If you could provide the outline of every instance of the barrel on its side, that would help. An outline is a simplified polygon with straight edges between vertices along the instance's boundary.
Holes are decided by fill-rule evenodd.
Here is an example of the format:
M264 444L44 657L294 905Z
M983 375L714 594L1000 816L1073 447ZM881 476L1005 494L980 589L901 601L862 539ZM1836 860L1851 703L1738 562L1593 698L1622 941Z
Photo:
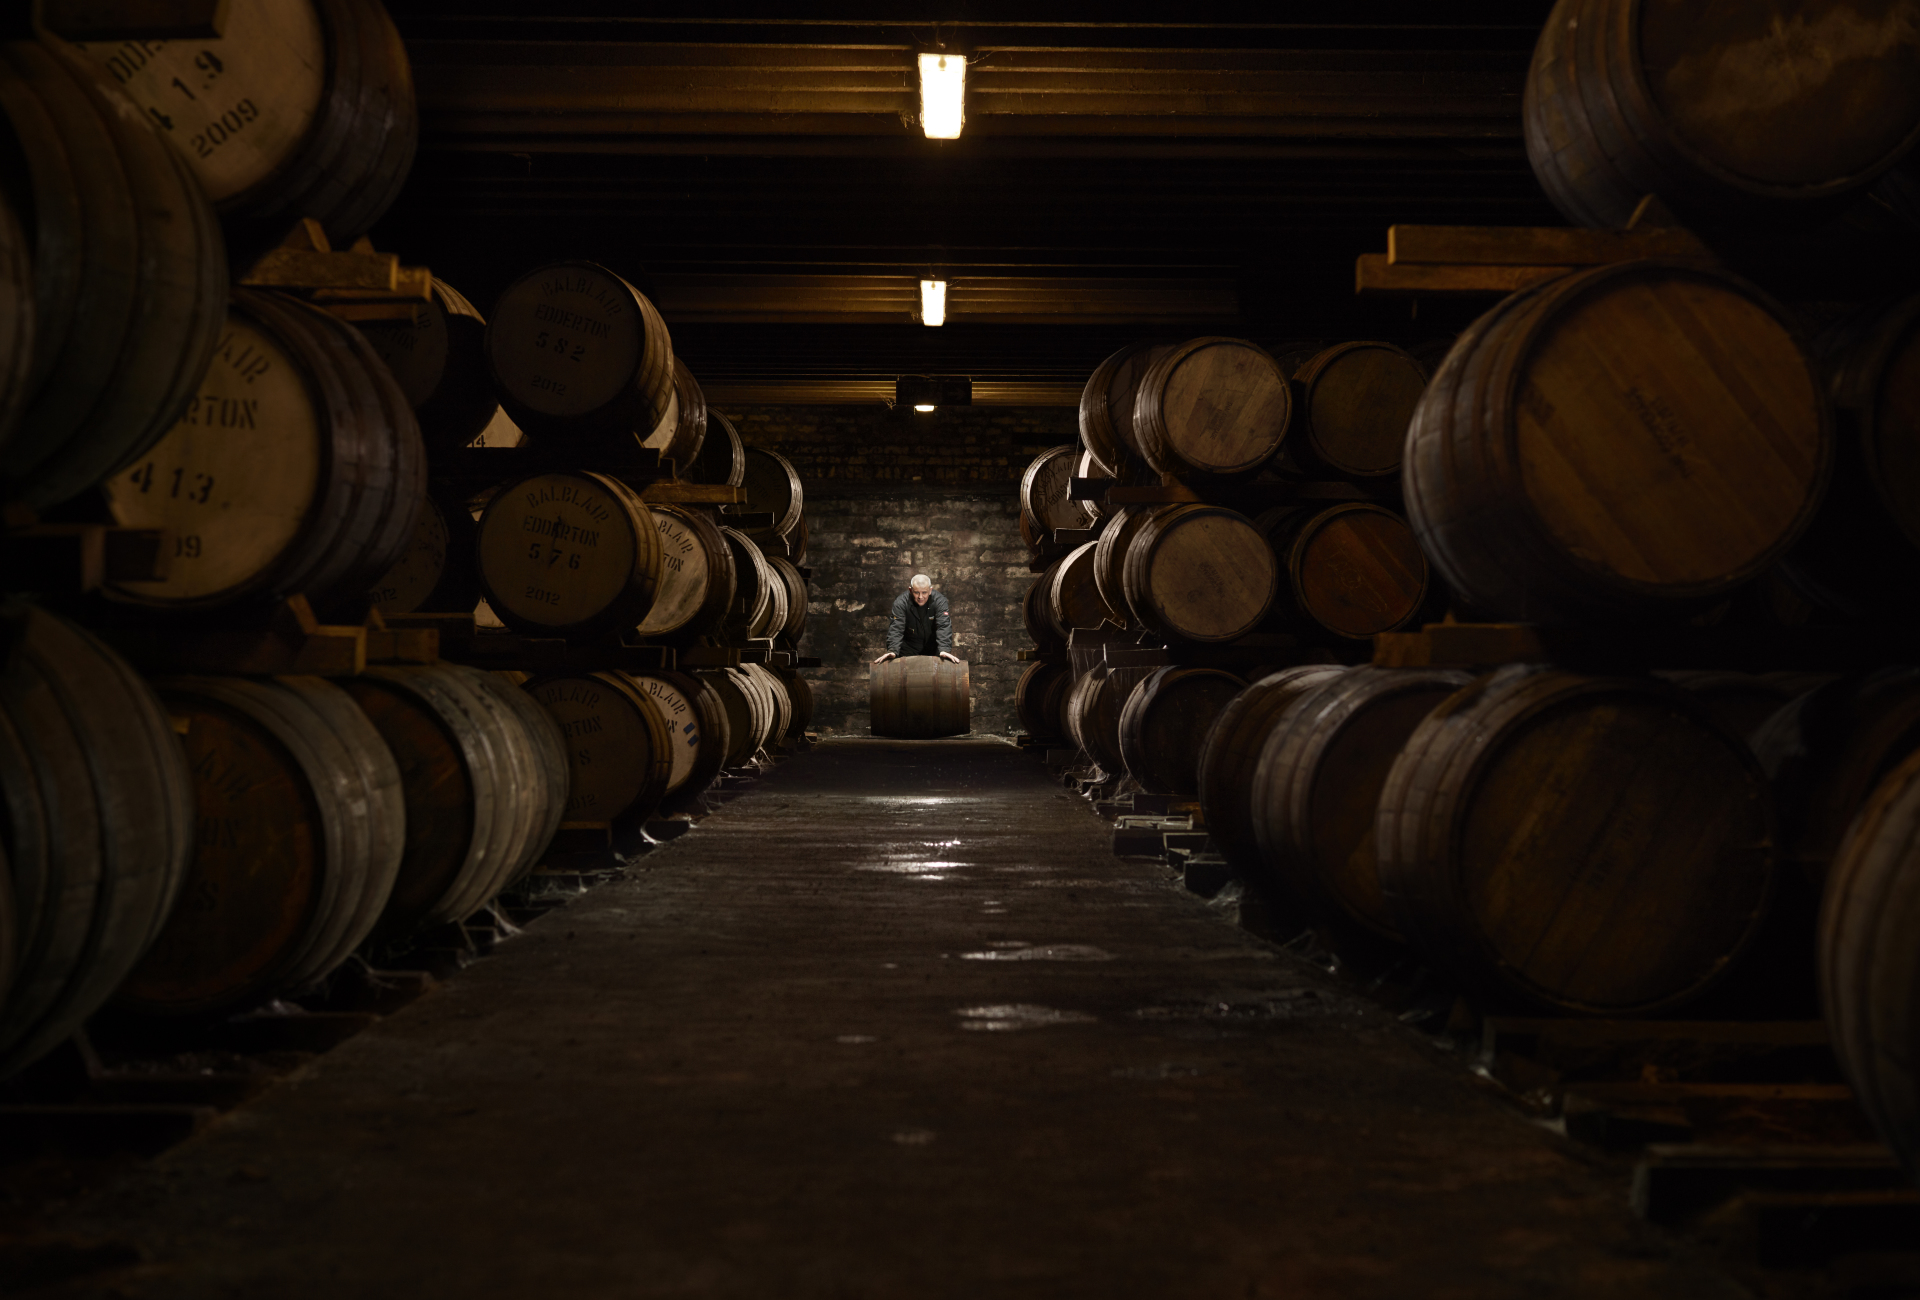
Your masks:
M1069 483L1074 473L1081 449L1071 443L1043 451L1029 465L1023 474L1019 491L1019 500L1024 524L1035 536L1058 529L1078 529L1088 527L1093 521L1084 503L1069 497Z
M969 666L966 662L951 662L935 656L906 656L872 666L870 674L870 718L872 735L899 738L935 738L970 733L971 692Z
M1127 548L1122 581L1128 607L1145 627L1184 642L1209 643L1235 640L1258 626L1271 607L1278 585L1278 566L1266 538L1250 520L1224 507L1194 504L1155 511L1140 528Z
M1071 666L1063 662L1038 661L1029 665L1016 684L1015 695L1016 713L1026 733L1036 741L1060 741L1066 739L1065 706L1074 682Z
M746 467L745 446L727 416L709 408L707 433L700 448L688 464L679 467L680 478L688 481L706 484L743 486Z
M1407 520L1383 506L1346 501L1329 507L1283 506L1264 512L1254 522L1266 535L1283 572L1267 622L1278 627L1357 640L1405 627L1417 617L1429 591L1429 565Z
M1246 686L1245 680L1221 669L1170 667L1155 669L1131 691L1119 718L1119 747L1127 771L1144 790L1193 801L1199 795L1198 772L1206 738L1219 715Z
M1161 473L1231 475L1255 472L1278 452L1287 434L1293 410L1288 378L1269 353L1247 340L1206 336L1183 343L1157 359L1140 384L1133 418L1134 438L1148 466Z
M1144 342L1125 346L1102 361L1084 387L1077 416L1082 443L1106 476L1130 483L1148 470L1132 443L1133 412L1139 386L1154 361L1166 350Z
M1120 748L1120 718L1134 687L1154 669L1143 667L1111 668L1102 663L1079 675L1069 693L1065 708L1069 736L1080 750L1108 776L1117 776L1125 772L1125 760Z
M638 637L674 644L685 644L720 630L732 606L736 587L734 553L719 528L702 511L658 504L648 507L657 532L661 555L660 580L651 606L636 628Z
M1347 670L1333 665L1313 664L1285 668L1261 678L1234 697L1216 718L1204 741L1198 772L1198 796L1211 840L1242 877L1262 882L1270 874L1260 848L1250 804L1259 758L1275 725L1294 699L1314 686Z
M661 537L647 505L620 480L593 473L549 473L529 476L500 487L480 518L476 548L479 575L486 601L507 625L526 631L569 629L584 631L630 629L649 616L659 592L664 559Z
M1306 464L1346 478L1369 479L1389 478L1399 473L1408 426L1427 380L1427 372L1413 356L1391 344L1359 340L1334 346L1311 357L1294 376L1301 398L1296 428L1288 442L1289 452Z
M1750 752L1675 688L1639 679L1593 677L1516 665L1461 688L1420 723L1392 766L1379 800L1375 836L1386 914L1393 928L1453 978L1497 997L1559 1012L1630 1017L1679 1007L1704 993L1729 971L1760 930L1776 874L1766 780Z
M368 322L359 327L392 373L413 410L426 446L435 454L450 453L475 441L500 411L487 371L485 352L485 320L467 299L451 286L435 278L428 303L417 305L412 321Z
M1124 615L1113 611L1102 598L1096 582L1095 569L1097 542L1088 542L1080 545L1047 571L1046 610L1051 627L1061 641L1067 641L1075 628L1097 628L1106 622L1124 622Z
M804 508L804 493L799 476L792 463L776 451L762 447L749 447L744 452L745 464L742 485L748 501L741 509L746 512L771 514L772 520L768 527L745 530L758 541L785 537L797 527Z
M665 719L669 732L671 764L667 790L669 803L678 805L700 796L725 767L729 737L727 716L715 693L696 676L674 672L657 672L631 676L635 686L653 699Z
M703 390L677 355L674 364L674 397L669 411L642 442L644 446L657 450L664 459L671 460L679 477L688 477L686 471L698 461L705 443L709 421Z
M643 821L657 809L670 788L674 742L665 713L626 675L615 671L576 675L555 675L528 682L526 692L554 718L566 746L569 777L566 816L569 820L607 822L615 826Z
M383 614L472 611L480 598L480 587L474 561L476 526L470 514L458 505L446 510L430 496L423 500L409 545L403 556L368 588L367 601Z

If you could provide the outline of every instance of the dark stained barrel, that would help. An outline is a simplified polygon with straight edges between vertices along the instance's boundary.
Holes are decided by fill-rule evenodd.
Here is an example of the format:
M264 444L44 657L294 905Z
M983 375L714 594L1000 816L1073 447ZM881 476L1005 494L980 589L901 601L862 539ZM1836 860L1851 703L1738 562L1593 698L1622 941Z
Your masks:
M1022 604L1023 622L1028 636L1040 650L1064 650L1065 640L1054 624L1051 611L1050 585L1059 565L1057 561L1029 585Z
M1375 834L1380 879L1390 926L1452 978L1500 998L1560 1012L1629 1017L1679 1007L1712 987L1759 931L1775 875L1765 777L1745 745L1713 724L1681 691L1642 679L1600 678L1516 665L1462 688L1421 722L1391 768L1380 798Z
M1069 485L1080 455L1080 447L1068 444L1045 450L1031 462L1023 474L1019 490L1019 503L1031 546L1039 534L1059 529L1078 529L1090 526L1093 520L1084 503L1070 498Z
M648 616L658 595L664 563L662 542L648 506L618 479L591 473L548 473L526 477L500 487L480 518L476 548L478 572L486 600L506 625L524 630L620 630L633 628Z
M1771 783L1782 860L1796 865L1811 882L1821 882L1852 821L1878 784L1920 746L1920 668L1889 668L1869 675L1838 679L1789 701L1751 735L1752 746Z
M1278 567L1270 545L1250 520L1224 507L1194 504L1154 511L1128 545L1122 574L1127 605L1143 626L1180 641L1200 643L1232 641L1258 627L1271 606L1278 584Z
M134 603L176 609L201 609L303 593L322 606L331 598L358 598L408 551L424 497L426 455L406 401L361 334L323 312L283 295L237 290L214 361L182 418L138 462L103 485L120 524L165 529L173 536L166 578L118 584L111 594Z
M486 328L488 365L503 408L531 438L566 443L637 434L643 438L665 417L674 398L674 358L668 330L649 300L621 277L592 262L561 262L538 268L515 281L497 300Z
M1523 103L1526 146L1536 176L1555 205L1577 225L1624 228L1643 196L1657 195L1690 225L1751 228L1819 217L1879 175L1920 135L1920 42L1909 7L1896 0L1767 0L1704 13L1687 6L1634 0L1559 0L1534 50Z
M0 194L0 448L4 448L16 425L28 395L27 388L33 362L36 312L33 289L33 252L25 232L4 194Z
M1133 539L1156 507L1134 505L1121 507L1100 534L1095 544L1094 573L1098 595L1116 621L1129 625L1138 621L1127 602L1124 580L1124 569L1127 553Z
M1124 347L1104 359L1090 377L1083 390L1078 413L1080 440L1106 476L1132 483L1147 468L1131 444L1133 413L1139 385L1155 359L1165 351L1145 342Z
M1916 753L1886 776L1863 808L1833 864L1826 886L1819 922L1819 985L1833 1049L1862 1109L1914 1178L1920 1178L1920 967L1920 869L1920 755Z
M1804 529L1819 501L1832 451L1831 416L1806 347L1772 302L1743 281L1717 271L1675 263L1628 262L1563 277L1505 300L1460 339L1423 396L1410 429L1404 484L1409 515L1428 557L1466 606L1485 618L1556 623L1671 616L1719 599L1778 559Z
M1133 688L1120 714L1118 733L1121 756L1129 775L1147 792L1165 794L1189 801L1199 798L1198 773L1205 741L1214 723L1231 700L1247 687L1244 679L1222 670L1171 666L1155 670Z
M745 466L742 485L747 495L747 504L736 508L744 512L772 514L772 522L770 527L745 530L757 540L783 538L797 528L804 506L804 493L799 476L791 462L777 452L763 447L749 447L744 450Z
M403 781L391 749L342 688L318 677L165 679L159 686L170 713L189 719L186 741L196 800L197 840L181 898L156 942L117 994L120 1006L152 1015L191 1015L230 1009L309 986L337 967L375 929L405 854Z
M474 560L476 526L469 512L456 506L449 512L430 496L423 500L409 546L400 559L368 588L367 599L381 613L442 612L471 611L481 596Z
M1750 739L1771 717L1800 693L1793 683L1776 677L1736 672L1703 670L1662 671L1655 675L1685 690L1720 724L1737 736Z
M1103 622L1124 622L1124 615L1116 614L1101 597L1096 581L1094 568L1097 542L1088 542L1080 545L1048 570L1045 604L1049 622L1061 641L1068 640L1074 628L1098 628Z
M1404 744L1430 712L1470 680L1466 674L1444 671L1359 668L1323 680L1299 693L1272 727L1255 769L1249 812L1264 857L1283 887L1310 907L1337 952L1355 931L1369 939L1401 942L1382 895L1374 836L1379 795Z
M6 497L41 509L72 497L142 455L165 435L189 404L220 336L226 309L228 269L218 223L181 155L160 138L160 132L72 46L50 39L7 43L0 53L0 104L12 128L25 198L16 213L33 247L34 358L19 422L0 450L0 476Z
M574 821L594 821L620 825L642 821L657 809L670 788L674 741L665 712L625 673L601 672L589 674L543 677L527 683L525 690L555 719L567 749L569 774L566 819Z
M412 409L427 447L435 454L449 453L475 441L500 411L487 371L485 352L485 320L473 305L451 286L437 279L432 281L430 302L416 306L413 320L367 322L358 327L388 367Z
M722 414L709 408L707 432L701 446L688 464L679 466L679 477L684 480L707 484L742 486L746 470L745 447L730 421Z
M733 552L722 532L703 511L658 503L649 507L661 550L660 577L652 605L635 630L641 638L683 645L721 629L735 598L735 569Z
M906 656L872 666L870 674L870 723L872 735L901 738L931 738L969 734L971 699L969 664L950 662L934 656Z
M1261 854L1250 804L1259 757L1274 726L1293 700L1312 687L1347 670L1336 665L1312 664L1284 668L1260 679L1237 694L1217 716L1203 744L1198 772L1198 797L1211 840L1241 876L1262 880L1270 874Z
M1415 358L1392 344L1361 341L1340 344L1314 355L1294 375L1301 401L1287 448L1304 464L1347 478L1387 478L1399 473L1408 426L1427 380L1427 372Z
M790 741L805 741L806 730L813 720L815 708L814 696L810 683L796 671L789 669L775 669L776 674L787 690L792 704L793 717L786 739Z
M398 33L379 0L280 0L232 7L218 40L93 42L83 48L131 95L148 119L161 124L222 215L275 235L300 216L317 218L337 245L368 231L391 205L410 171L418 141L418 118L409 61Z
M725 627L736 636L752 638L764 635L764 630L774 619L777 596L775 590L777 580L763 552L746 533L724 525L719 529L730 549L734 562L735 598L726 616Z
M1336 505L1276 507L1253 521L1265 534L1284 573L1267 623L1318 636L1325 633L1349 639L1363 639L1407 626L1419 613L1428 595L1428 564L1410 524L1394 511L1371 503L1345 502Z
M185 756L154 693L121 659L88 633L49 612L11 604L0 615L9 650L0 681L0 816L5 828L4 877L10 945L9 980L0 980L0 1078L10 1076L67 1038L104 1003L146 952L182 891L194 832L193 792Z
M698 673L698 677L713 693L726 717L727 749L724 766L731 768L747 767L771 734L773 721L771 700L757 688L751 679L737 668L725 668Z
M1125 773L1125 760L1120 748L1119 731L1121 715L1134 687L1154 669L1143 667L1109 668L1102 662L1079 676L1069 694L1066 705L1066 720L1070 739L1109 777Z
M1134 439L1146 463L1158 472L1183 476L1192 473L1224 475L1251 473L1271 459L1287 436L1293 410L1288 378L1268 353L1245 339L1206 337L1187 341L1158 358L1141 382L1134 411Z
M1020 723L1029 736L1038 741L1060 741L1066 739L1065 706L1074 682L1071 666L1063 662L1036 661L1028 666L1015 685L1015 707Z

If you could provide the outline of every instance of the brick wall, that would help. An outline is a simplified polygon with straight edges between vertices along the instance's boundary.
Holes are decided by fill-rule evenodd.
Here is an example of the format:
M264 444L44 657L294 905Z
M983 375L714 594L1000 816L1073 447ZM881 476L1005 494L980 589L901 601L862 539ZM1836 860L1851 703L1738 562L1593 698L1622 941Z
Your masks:
M890 604L916 572L926 572L951 603L957 654L970 663L974 732L1008 734L1016 730L1013 689L1024 667L1013 656L1027 644L1021 604L1032 579L1018 527L1017 487L1020 475L1038 452L1077 438L1076 412L1069 408L953 408L925 414L874 407L756 407L726 412L746 442L778 450L792 461L803 478L809 527L810 611L802 652L820 657L825 666L807 672L815 693L815 730L864 735L868 729L868 661L884 650Z

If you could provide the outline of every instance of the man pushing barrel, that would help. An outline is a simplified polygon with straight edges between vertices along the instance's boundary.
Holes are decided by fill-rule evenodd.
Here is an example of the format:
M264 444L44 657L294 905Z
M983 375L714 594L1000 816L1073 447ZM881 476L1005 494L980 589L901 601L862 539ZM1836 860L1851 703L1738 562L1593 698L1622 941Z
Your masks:
M876 665L898 656L917 656L938 654L940 658L953 662L960 662L952 652L952 629L948 602L944 596L933 591L930 578L922 573L911 577L908 591L900 595L892 605L886 652L871 662Z

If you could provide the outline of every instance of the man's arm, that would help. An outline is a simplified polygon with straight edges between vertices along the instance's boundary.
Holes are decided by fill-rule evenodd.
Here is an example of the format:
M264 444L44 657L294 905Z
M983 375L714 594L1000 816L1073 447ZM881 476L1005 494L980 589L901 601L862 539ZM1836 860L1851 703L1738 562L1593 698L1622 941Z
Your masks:
M891 618L886 638L886 648L888 653L897 655L903 643L906 623L906 606L911 597L904 594L896 598L891 608Z
M944 596L936 592L930 600L937 602L933 620L938 652L944 655L951 655L953 641L953 634L948 602Z

